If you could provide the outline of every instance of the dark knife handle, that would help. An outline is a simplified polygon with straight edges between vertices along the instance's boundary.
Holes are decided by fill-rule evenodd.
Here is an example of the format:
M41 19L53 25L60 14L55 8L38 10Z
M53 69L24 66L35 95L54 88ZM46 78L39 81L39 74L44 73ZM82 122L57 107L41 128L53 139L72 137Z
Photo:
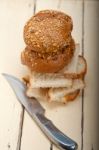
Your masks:
M53 123L51 122L53 121L48 120L44 115L40 114L36 114L35 119L38 124L39 125L41 129L49 139L49 140L62 150L77 150L78 146L77 143L68 137L58 129L57 129Z

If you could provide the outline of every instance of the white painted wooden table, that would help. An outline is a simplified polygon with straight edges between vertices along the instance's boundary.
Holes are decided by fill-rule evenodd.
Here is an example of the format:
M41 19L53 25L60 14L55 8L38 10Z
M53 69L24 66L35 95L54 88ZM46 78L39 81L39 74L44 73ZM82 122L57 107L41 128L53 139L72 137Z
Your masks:
M58 150L56 147L52 146L48 140L42 133L35 123L23 109L21 105L18 102L12 90L1 74L3 72L9 73L21 78L27 71L25 67L21 65L20 58L20 52L24 49L25 45L23 39L23 28L26 21L36 12L43 9L56 9L61 10L72 16L74 23L73 38L74 36L75 41L80 43L81 52L87 60L88 66L88 72L86 78L86 88L76 101L70 103L66 106L61 106L57 105L49 104L42 102L42 104L46 109L46 115L66 134L77 141L79 145L79 150L99 150L99 143L98 128L99 124L98 119L98 112L99 106L98 99L98 72L99 68L98 65L99 33L99 15L98 11L99 7L99 0L33 0L0 0L0 150Z

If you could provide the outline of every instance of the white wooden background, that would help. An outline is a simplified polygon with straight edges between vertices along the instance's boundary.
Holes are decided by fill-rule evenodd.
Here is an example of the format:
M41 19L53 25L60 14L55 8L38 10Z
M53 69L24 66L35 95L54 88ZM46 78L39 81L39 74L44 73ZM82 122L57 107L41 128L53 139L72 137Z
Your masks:
M26 21L36 12L43 9L55 9L61 10L73 17L74 25L73 36L76 41L80 43L81 48L81 52L87 60L88 66L88 72L86 78L86 88L79 97L75 101L70 103L66 106L61 106L53 104L42 103L46 110L46 116L50 118L56 125L60 129L66 134L75 140L79 145L79 150L99 150L99 140L98 131L99 124L98 119L98 112L99 106L98 99L98 69L99 71L98 63L99 33L99 15L98 11L99 7L99 0L19 0L0 0L0 150L58 150L55 146L51 145L51 144L48 140L42 133L35 123L23 109L21 105L18 102L12 90L1 74L3 72L9 73L14 75L20 78L27 72L26 68L21 65L20 60L20 52L24 49L25 45L23 39L23 28Z

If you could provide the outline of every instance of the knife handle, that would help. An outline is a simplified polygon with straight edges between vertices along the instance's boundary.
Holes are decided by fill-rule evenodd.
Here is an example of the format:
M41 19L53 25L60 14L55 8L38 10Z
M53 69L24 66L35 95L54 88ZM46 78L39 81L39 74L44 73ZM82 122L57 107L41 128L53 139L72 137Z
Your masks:
M78 146L77 143L68 137L57 128L53 123L42 114L37 113L35 119L38 124L39 125L41 129L49 139L49 140L62 150L77 150Z

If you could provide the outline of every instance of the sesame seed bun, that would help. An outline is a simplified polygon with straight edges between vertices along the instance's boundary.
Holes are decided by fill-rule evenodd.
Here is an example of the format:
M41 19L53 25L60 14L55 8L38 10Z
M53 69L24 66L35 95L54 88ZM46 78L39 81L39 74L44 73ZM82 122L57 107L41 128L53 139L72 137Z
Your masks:
M69 45L71 40L71 33L73 26L72 20L70 16L67 15L62 12L51 10L44 10L39 12L30 19L26 24L24 28L24 40L27 46L28 45L32 49L37 52L44 53L51 52L55 52L59 51L65 46Z
M51 73L60 71L65 66L70 62L74 54L75 48L75 43L73 39L72 40L70 45L65 47L60 51L56 53L44 53L44 54L36 52L32 50L28 47L24 48L26 49L22 52L21 59L23 64L27 65L30 69L32 71L43 73Z

